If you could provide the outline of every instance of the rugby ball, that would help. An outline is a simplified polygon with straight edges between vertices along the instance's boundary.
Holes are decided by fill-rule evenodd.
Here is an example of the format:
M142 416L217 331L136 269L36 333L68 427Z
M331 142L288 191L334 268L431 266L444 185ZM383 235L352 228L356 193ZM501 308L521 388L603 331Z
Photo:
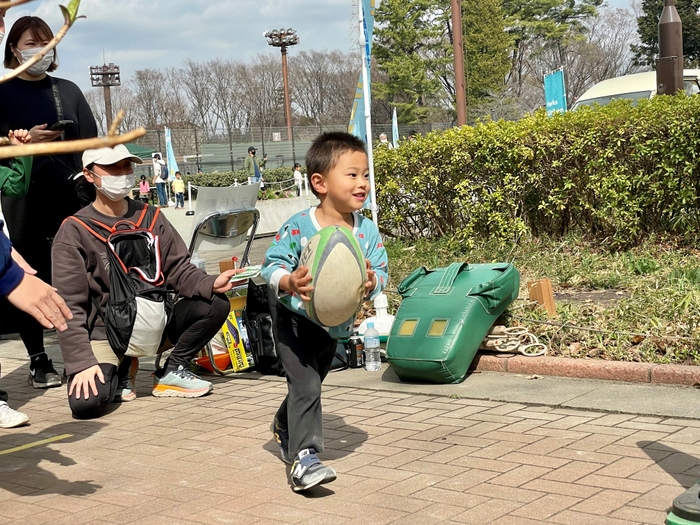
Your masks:
M352 318L359 308L365 294L366 270L365 259L361 249L353 234L349 229L337 226L330 226L323 229L309 239L301 254L299 265L307 267L312 277L313 292L309 293L310 300L304 303L307 314L311 319L324 326L332 327L340 325Z

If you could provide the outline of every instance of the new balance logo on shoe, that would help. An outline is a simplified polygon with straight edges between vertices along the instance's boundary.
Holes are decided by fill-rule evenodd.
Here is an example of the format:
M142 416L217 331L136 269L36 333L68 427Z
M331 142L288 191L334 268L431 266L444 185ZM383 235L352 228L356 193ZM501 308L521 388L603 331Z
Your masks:
M296 492L300 492L305 491L315 486L331 482L338 478L334 469L323 465L317 455L315 449L310 448L300 451L292 467L291 472L292 489Z

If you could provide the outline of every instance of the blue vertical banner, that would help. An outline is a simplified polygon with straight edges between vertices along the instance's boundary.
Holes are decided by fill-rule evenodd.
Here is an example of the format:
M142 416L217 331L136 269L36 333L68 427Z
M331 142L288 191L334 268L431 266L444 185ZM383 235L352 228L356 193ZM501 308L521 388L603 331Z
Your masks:
M567 108L566 92L565 85L564 73L563 68L544 76L544 85L547 116L551 116L557 113L561 113L566 112Z
M398 147L399 134L398 129L398 125L396 108L394 106L392 116L392 140L394 148Z
M359 138L367 143L363 94L363 87L362 78L360 78L357 85L356 92L353 104L348 131L351 134Z
M167 165L169 176L171 180L175 179L175 172L179 170L175 157L174 152L172 145L171 134L171 130L166 127L165 130L165 137L166 153Z
M360 30L362 37L362 57L361 72L357 87L349 125L348 132L364 141L367 147L369 166L370 192L364 205L365 209L371 210L373 223L377 224L376 189L374 175L371 123L371 96L370 89L371 85L370 76L371 50L375 13L375 0L362 0L359 7L359 14Z
M347 131L369 144L365 122L366 120L364 101L365 92L370 97L369 85L366 90L363 81L363 73L361 73L358 81L349 124ZM363 62L362 66L365 70L366 77L369 84L370 80L371 46L374 26L375 4L375 0L362 0L361 4L362 14L362 26L360 29L364 36Z

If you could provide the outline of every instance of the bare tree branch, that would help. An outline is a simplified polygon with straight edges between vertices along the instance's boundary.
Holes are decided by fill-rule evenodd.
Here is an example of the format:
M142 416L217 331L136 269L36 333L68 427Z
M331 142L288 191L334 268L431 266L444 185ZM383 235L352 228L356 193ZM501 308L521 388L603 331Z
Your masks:
M13 0L15 1L10 1L0 2L0 10L13 8L26 3L33 1L34 0Z
M56 155L82 152L88 149L93 149L105 147L113 147L119 144L123 144L131 142L145 135L147 131L143 128L139 128L120 135L116 135L68 141L58 141L47 143L30 144L17 146L9 146L0 148L0 160L17 157L28 156L37 156Z

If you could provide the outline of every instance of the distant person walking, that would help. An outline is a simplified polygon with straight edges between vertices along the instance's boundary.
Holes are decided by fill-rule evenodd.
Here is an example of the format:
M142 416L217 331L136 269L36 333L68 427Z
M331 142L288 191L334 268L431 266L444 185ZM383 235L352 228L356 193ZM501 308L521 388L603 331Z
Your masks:
M156 185L157 193L160 207L168 207L167 189L168 175L167 168L160 155L157 153L153 155L153 161L154 177L152 182Z
M258 162L256 155L256 148L252 146L248 148L248 156L245 160L244 165L244 169L248 177L252 183L256 183L260 182L262 189L263 183L261 169L265 167L267 160L267 155L263 158L262 162Z

